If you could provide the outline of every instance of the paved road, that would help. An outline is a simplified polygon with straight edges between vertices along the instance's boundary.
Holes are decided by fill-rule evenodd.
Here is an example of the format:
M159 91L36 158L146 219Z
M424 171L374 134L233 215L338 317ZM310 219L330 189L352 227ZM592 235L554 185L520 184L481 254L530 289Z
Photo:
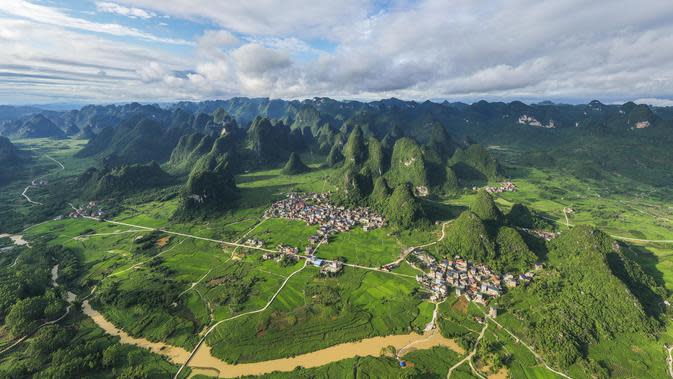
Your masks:
M673 243L673 240L657 240L641 239L622 236L618 235L614 235L610 234L609 236L616 239L627 241L645 243ZM558 221L552 218L546 217L541 215L537 215L541 218L552 221L557 222L559 222ZM567 223L568 228L569 227L573 227L576 225L571 223Z
M38 202L33 200L28 196L27 192L30 188L35 187L31 184L27 186L26 186L21 194L29 203L37 205L44 205L40 202ZM59 171L61 171L65 169L64 165L63 164L52 157L48 155L44 156L56 163L61 167ZM35 180L46 177L47 176L52 174L48 174L41 177L34 179Z

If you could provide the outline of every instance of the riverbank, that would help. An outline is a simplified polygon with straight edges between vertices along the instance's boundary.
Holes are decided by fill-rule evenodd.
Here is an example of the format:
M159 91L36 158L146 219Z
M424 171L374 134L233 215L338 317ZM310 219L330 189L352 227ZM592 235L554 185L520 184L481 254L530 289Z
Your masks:
M188 365L195 372L223 378L231 378L252 375L261 375L277 371L286 372L293 371L297 366L312 368L321 366L338 361L359 356L381 356L381 350L388 346L393 346L397 349L401 349L407 346L414 345L414 349L408 349L405 354L416 349L427 349L437 346L444 346L461 354L465 352L454 340L443 337L437 330L433 329L422 334L414 333L370 338L359 341L340 344L316 351L289 358L283 358L259 362L236 364L229 364L213 356L210 347L204 344L192 358ZM152 342L144 338L133 337L110 322L100 313L91 307L88 301L84 301L82 305L83 312L108 334L120 337L122 343L131 344L148 349L155 353L165 356L172 362L176 364L184 364L187 360L190 353L184 349L166 344L162 342Z

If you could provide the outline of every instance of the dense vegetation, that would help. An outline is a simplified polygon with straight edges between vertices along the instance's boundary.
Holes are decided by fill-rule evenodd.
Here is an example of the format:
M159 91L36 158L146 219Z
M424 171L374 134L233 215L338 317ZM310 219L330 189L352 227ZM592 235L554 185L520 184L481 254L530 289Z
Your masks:
M526 324L529 336L538 348L557 366L566 368L579 361L588 359L587 351L590 345L613 339L622 334L641 334L652 336L660 326L659 316L661 299L658 295L642 297L647 294L661 294L661 289L648 280L637 265L621 253L618 245L602 232L583 226L572 229L550 243L548 257L548 268L530 286L518 288L504 299L511 311ZM631 291L635 282L645 287L648 291ZM581 364L590 371L596 367L595 362L585 362ZM615 260L623 263L629 269L617 269ZM658 311L648 315L647 309L654 310Z
M481 190L475 198L468 211L461 213L459 217L446 228L446 235L437 248L438 254L449 257L459 255L475 261L486 264L501 272L516 272L520 273L529 270L538 258L533 252L517 229L507 226L500 211L489 194Z
M79 179L79 186L83 193L83 197L87 198L96 199L126 196L147 189L157 188L169 184L171 180L170 176L162 170L160 166L155 162L145 164L125 164L114 167L104 167L103 169L91 168L86 171Z

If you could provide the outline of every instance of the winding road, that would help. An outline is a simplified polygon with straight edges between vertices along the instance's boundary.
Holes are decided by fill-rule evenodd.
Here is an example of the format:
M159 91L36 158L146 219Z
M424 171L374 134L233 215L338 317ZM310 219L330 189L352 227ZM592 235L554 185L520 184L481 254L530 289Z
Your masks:
M35 187L32 183L33 181L46 177L55 173L56 172L52 172L52 173L47 174L32 180L30 185L26 186L21 194L21 196L25 198L29 203L37 205L43 205L43 203L35 201L30 198L27 193L30 188ZM44 156L59 165L60 167L59 171L61 171L65 170L65 166L60 162L50 156L45 154Z

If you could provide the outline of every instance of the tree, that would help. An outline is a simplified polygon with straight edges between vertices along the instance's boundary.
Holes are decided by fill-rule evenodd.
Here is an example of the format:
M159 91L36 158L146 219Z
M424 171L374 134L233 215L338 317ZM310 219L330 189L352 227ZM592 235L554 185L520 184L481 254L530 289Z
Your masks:
M470 206L470 210L484 221L500 222L502 215L500 211L497 207L491 195L485 191L482 190L478 192L476 197Z
M11 332L13 336L18 337L26 334L34 329L39 324L38 320L42 319L45 307L47 304L43 297L32 297L30 298L22 299L12 306L10 311L6 318L5 323Z
M408 228L419 222L425 215L419 200L414 195L409 184L404 184L395 188L386 206L385 216L390 222L404 228Z

